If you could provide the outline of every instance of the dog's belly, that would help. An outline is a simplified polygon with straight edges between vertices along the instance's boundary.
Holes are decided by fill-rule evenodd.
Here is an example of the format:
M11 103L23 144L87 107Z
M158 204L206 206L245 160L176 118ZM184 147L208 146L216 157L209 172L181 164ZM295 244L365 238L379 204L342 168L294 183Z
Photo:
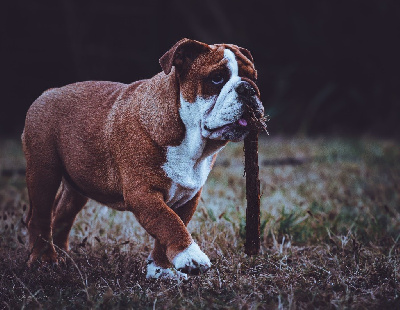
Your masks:
M122 207L118 206L121 205L125 202L122 195L122 190L118 190L115 186L108 185L104 182L92 182L86 178L75 175L71 176L64 170L63 177L65 182L66 182L73 188L78 192L88 198L96 201L101 204L106 205L118 210ZM98 180L97 178L94 180Z

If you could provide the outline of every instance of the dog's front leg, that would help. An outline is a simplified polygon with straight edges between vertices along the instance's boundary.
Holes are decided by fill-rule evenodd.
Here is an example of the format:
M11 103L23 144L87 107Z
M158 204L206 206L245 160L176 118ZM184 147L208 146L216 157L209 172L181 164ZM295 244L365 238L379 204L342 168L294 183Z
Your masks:
M201 251L188 232L185 224L182 220L163 200L163 196L160 192L152 191L147 189L124 195L128 210L132 211L139 222L149 234L155 238L158 245L158 251L165 252L165 258L162 262L162 266L156 267L164 268L168 267L166 259L178 270L188 273L198 273L202 271L206 271L211 265L209 258Z
M171 274L170 270L169 270L172 265L169 261L166 254L166 247L160 244L159 240L155 240L154 248L148 259L147 276L148 278L159 277L172 277L183 276L178 274ZM187 226L193 215L197 207L201 193L201 189L191 200L186 203L175 210L176 214L180 217L184 224ZM194 264L189 264L182 268L181 269L187 273L195 274L206 271L211 265L207 257L204 257L204 253L200 251L198 252L203 259L203 264L197 266ZM186 256L182 252L181 257L178 254L174 260L176 264L179 264L179 260L181 260ZM198 245L192 245L192 248L196 248ZM200 256L197 260L201 260ZM184 274L183 277L187 277Z

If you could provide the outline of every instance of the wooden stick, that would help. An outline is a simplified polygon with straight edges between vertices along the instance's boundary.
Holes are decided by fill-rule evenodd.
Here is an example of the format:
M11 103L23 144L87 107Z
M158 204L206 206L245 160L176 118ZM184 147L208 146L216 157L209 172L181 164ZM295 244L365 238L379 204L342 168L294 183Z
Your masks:
M258 154L258 129L252 129L244 141L245 161L246 187L246 197L247 201L246 218L246 232L245 253L248 255L258 255L260 248L260 184L259 177Z

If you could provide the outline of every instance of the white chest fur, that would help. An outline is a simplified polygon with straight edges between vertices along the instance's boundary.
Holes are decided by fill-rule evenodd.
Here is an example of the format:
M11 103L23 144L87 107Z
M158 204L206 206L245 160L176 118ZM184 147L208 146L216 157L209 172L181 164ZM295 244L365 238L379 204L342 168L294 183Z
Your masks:
M185 138L179 146L171 147L167 148L166 162L163 167L164 170L172 182L167 203L171 208L175 208L179 207L194 197L196 194L204 184L211 169L212 159L213 155L203 156L203 152L205 145L205 140L201 137L200 128L189 127L186 130Z
M164 166L164 169L172 181L171 187L169 191L169 196L166 204L172 208L178 208L193 198L197 192L201 189L205 182L211 169L212 156L207 157L197 162L190 159L182 159L179 161L175 160L176 150L177 149L169 151L167 157L167 162Z
M211 151L205 152L207 142L201 133L202 121L205 113L212 101L208 102L202 98L198 98L194 103L188 103L181 97L180 115L186 129L185 136L180 146L168 147L166 157L166 161L163 168L167 175L173 181L169 192L169 196L166 202L172 208L178 208L194 197L204 184L211 169L213 155L221 148Z

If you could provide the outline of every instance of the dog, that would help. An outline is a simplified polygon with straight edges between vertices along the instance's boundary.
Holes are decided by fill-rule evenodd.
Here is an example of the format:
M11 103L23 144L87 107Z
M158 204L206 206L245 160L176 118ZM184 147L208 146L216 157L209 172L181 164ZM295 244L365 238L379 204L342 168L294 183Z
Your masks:
M230 141L236 142L244 139L249 132L249 106L263 116L264 110L256 83L257 73L251 53L246 49L230 44L220 44L210 45L190 39L182 39L160 58L161 72L149 79L127 84L114 82L94 81L81 82L47 90L32 104L27 113L22 139L26 162L26 179L30 202L30 209L26 220L29 233L30 254L28 264L39 263L57 263L58 259L55 246L67 251L69 247L68 237L76 216L90 198L117 210L131 211L142 226L155 240L154 248L148 258L147 278L187 278L187 274L201 274L211 267L210 260L194 241L186 227L197 207L203 186L220 150Z

